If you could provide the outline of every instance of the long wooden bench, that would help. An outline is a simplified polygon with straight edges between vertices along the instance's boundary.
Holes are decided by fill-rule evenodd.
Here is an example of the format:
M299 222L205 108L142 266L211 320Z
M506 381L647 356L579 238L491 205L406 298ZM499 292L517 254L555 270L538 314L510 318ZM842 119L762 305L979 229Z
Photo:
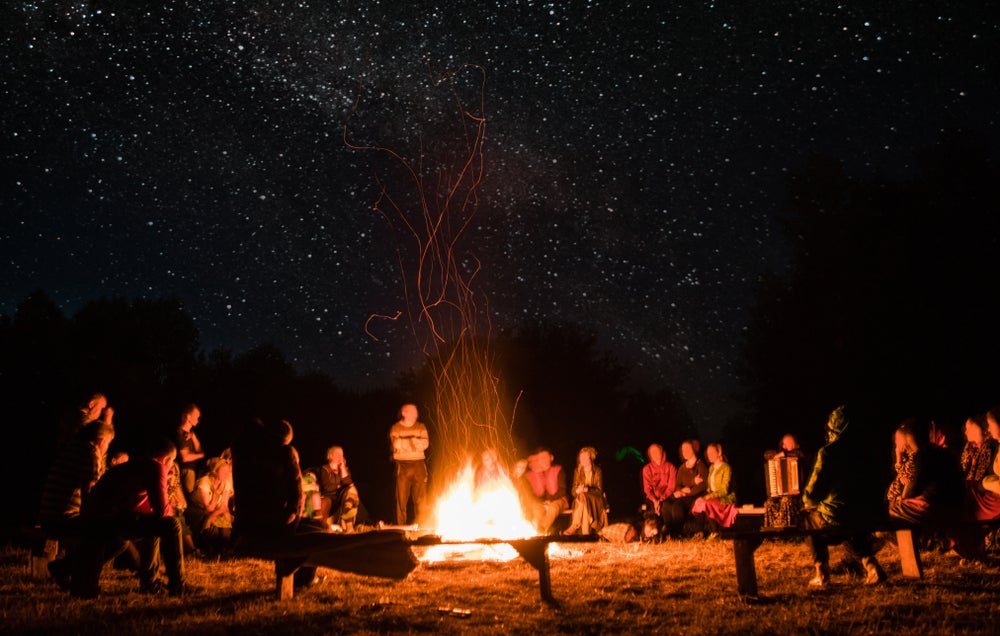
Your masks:
M818 530L805 530L797 527L777 528L762 527L755 529L735 529L721 532L719 537L733 542L738 594L743 597L758 597L758 585L755 562L755 551L766 540L797 538L813 536L824 536L833 539L843 538L847 532L841 528L826 528ZM978 526L995 529L1000 527L1000 519L990 521L960 521L945 525L923 526L909 524L899 521L887 521L869 529L870 533L881 532L894 533L903 576L907 578L920 579L923 575L923 569L915 536L920 532L945 532L963 527Z
M584 536L547 535L514 540L498 539L481 539L466 541L449 541L435 535L423 535L409 542L411 546L457 545L484 544L510 544L525 561L539 572L539 588L541 599L550 605L558 606L558 601L552 596L550 566L547 551L549 543L569 543L596 542L600 538L595 534ZM291 556L279 542L269 545L259 543L253 546L237 544L236 554L243 557L260 559L274 562L275 580L275 593L278 600L293 599L295 587L294 576L297 569L290 569L285 564Z

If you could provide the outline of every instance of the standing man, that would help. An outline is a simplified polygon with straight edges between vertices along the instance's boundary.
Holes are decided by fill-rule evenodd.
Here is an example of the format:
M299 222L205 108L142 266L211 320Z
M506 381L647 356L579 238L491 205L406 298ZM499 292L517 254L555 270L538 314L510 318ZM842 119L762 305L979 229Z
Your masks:
M426 426L422 423L417 421L418 411L414 404L404 404L400 410L400 419L391 427L390 438L394 462L396 463L396 510L397 524L405 525L407 521L407 505L412 496L415 520L418 524L425 516L425 499L428 474L425 458L425 451L429 445L429 438Z
M197 462L205 457L201 444L193 429L198 425L200 418L200 409L194 404L189 404L181 411L181 421L176 432L177 462L180 468L179 473L181 485L186 497L190 498L195 488L197 479Z

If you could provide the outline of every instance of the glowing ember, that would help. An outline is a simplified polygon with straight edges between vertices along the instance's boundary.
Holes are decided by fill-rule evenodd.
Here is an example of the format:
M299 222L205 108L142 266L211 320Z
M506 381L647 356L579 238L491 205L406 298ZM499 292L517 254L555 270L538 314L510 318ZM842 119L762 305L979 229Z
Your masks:
M505 544L480 545L473 542L484 539L511 539L526 538L536 535L535 529L524 517L516 488L506 476L502 476L476 488L474 471L468 463L451 487L439 500L436 512L437 522L437 534L445 541L468 541L468 545L450 545L432 546L423 556L424 561L438 561L457 558L495 560L508 560L517 556L516 550Z

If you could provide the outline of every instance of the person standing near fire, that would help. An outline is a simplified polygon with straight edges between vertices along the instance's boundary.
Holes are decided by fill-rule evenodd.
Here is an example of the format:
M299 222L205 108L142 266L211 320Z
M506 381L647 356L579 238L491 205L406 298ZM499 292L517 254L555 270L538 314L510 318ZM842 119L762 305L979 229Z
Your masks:
M412 498L416 524L425 519L425 502L428 473L426 463L425 452L429 445L429 436L426 426L417 420L419 414L415 404L405 404L400 408L399 419L390 429L390 437L393 461L396 465L396 519L398 525L405 525L407 521L407 505Z
M200 441L193 429L199 424L201 412L198 406L190 403L181 410L181 420L176 432L177 463L180 468L179 472L181 485L185 495L188 499L192 498L196 486L198 461L205 457Z

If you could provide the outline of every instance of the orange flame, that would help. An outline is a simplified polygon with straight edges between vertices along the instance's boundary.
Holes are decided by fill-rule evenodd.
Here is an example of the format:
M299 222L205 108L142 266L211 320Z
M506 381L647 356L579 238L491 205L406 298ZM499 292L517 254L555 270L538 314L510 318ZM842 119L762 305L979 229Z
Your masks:
M506 475L475 488L475 473L470 463L466 463L457 478L439 499L436 511L437 533L444 541L465 541L471 544L467 546L441 545L430 548L422 558L426 561L436 561L459 557L494 560L508 560L516 556L516 551L505 543L486 546L476 544L476 540L491 539L515 539L531 537L536 534L534 527L524 516L516 488Z

